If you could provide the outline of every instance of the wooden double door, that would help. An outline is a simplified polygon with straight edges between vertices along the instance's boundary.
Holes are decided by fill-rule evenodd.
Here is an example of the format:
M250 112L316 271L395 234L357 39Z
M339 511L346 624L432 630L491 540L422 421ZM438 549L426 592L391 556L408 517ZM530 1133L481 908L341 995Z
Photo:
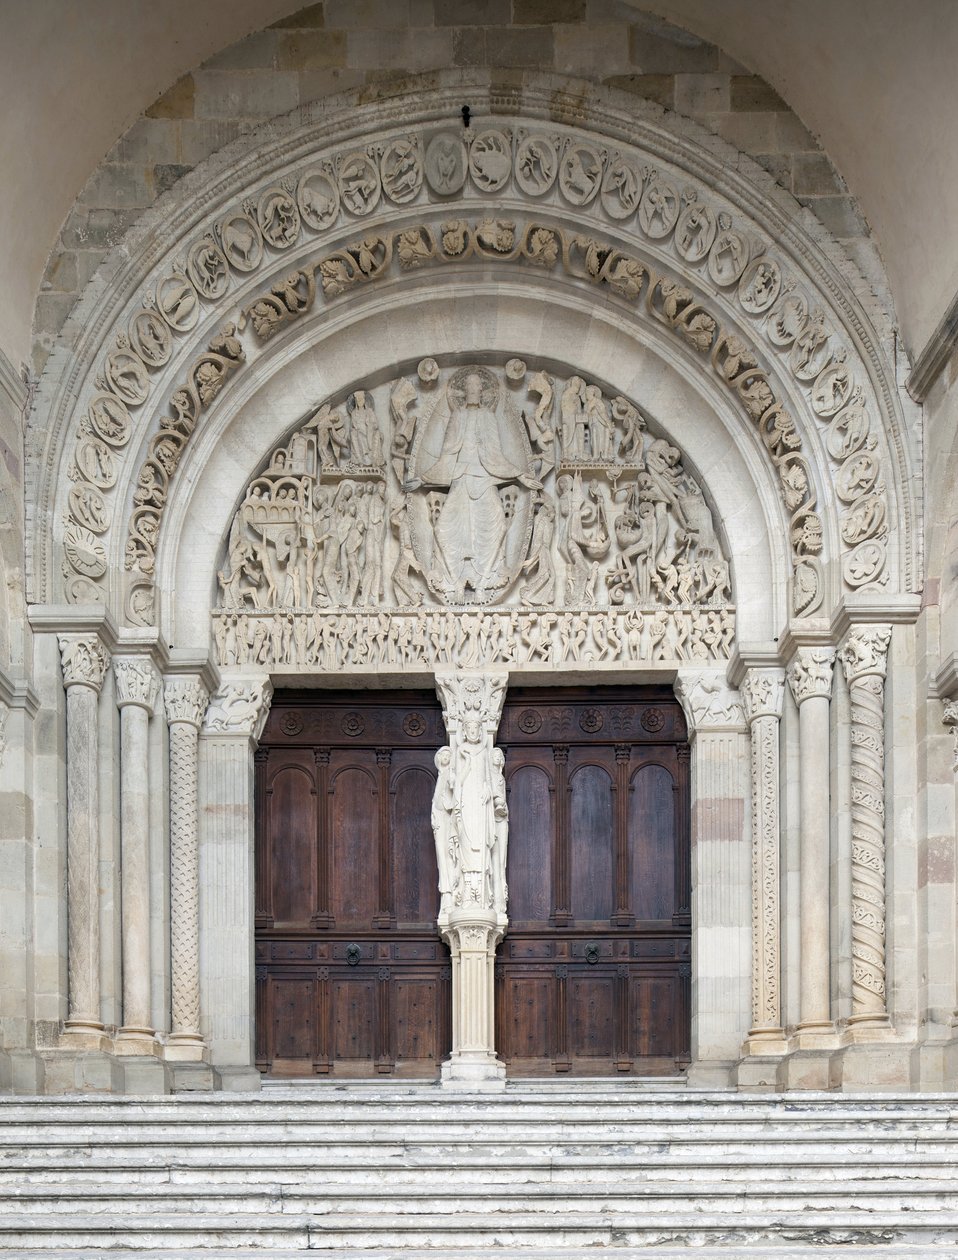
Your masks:
M673 1072L688 1060L690 1023L688 749L681 711L668 689L510 690L497 741L504 750L510 820L508 868L510 928L496 959L496 1043L511 1075ZM437 936L437 870L430 816L435 776L434 754L447 738L435 692L311 692L277 696L255 758L257 1062L273 1074L434 1076L451 1047L451 978L449 952Z

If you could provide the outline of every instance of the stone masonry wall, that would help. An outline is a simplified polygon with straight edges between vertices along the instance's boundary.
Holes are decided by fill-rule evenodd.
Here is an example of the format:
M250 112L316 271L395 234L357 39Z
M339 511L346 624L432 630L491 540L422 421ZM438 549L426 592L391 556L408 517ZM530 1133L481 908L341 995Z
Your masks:
M758 161L782 186L813 211L884 297L880 263L866 226L844 184L813 136L763 79L750 73L718 48L618 0L324 0L228 48L171 86L116 143L84 187L51 253L34 314L34 368L39 371L75 300L100 263L140 214L200 162L241 135L320 97L348 89L366 89L373 97L406 78L455 66L499 68L512 83L527 70L550 71L625 90L690 118Z

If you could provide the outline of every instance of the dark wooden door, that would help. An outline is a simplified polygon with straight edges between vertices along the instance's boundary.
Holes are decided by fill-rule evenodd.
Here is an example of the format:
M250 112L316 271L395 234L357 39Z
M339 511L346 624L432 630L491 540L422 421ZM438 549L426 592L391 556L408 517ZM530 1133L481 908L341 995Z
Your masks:
M315 692L276 696L256 758L256 903L257 1063L275 1074L399 1075L434 1076L451 1046L449 954L435 930L438 902L436 857L429 815L436 776L433 756L446 738L436 693L348 693Z
M674 1073L688 1062L690 1041L690 922L689 751L683 715L670 689L593 688L589 689L509 691L497 741L504 750L510 820L507 876L510 926L497 965L497 1045L510 1074Z

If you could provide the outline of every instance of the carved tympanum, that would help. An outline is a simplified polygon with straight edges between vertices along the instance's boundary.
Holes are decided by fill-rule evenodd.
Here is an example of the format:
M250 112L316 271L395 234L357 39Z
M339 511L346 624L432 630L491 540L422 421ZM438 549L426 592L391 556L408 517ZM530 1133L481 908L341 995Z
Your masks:
M512 659L708 659L728 654L732 619L729 569L705 498L674 445L650 432L638 407L575 375L562 382L514 357L501 368L477 365L443 370L432 359L423 360L416 375L318 406L249 484L234 518L221 571L217 640L222 664L323 662L327 634L356 640L371 666L423 658L469 666L497 658L493 639L513 640ZM480 607L514 609L514 622L500 628L491 617L471 618ZM460 609L458 626L431 616L445 607Z

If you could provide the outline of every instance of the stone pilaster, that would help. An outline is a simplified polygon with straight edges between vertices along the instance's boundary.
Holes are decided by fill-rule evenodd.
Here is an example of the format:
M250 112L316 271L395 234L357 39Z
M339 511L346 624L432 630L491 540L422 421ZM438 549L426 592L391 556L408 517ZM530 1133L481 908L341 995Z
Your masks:
M209 702L209 692L199 677L180 677L167 680L164 689L164 700L169 733L170 869L171 1031L166 1048L166 1058L176 1061L202 1061L206 1055L206 1044L200 1031L200 976L199 899L198 737Z
M200 916L203 927L200 952L202 1026L210 1046L210 1057L223 1082L234 1087L257 1088L260 1079L254 1061L255 974L253 950L254 928L254 806L253 753L268 715L273 687L266 676L234 678L223 683L211 700L202 732L200 770Z
M435 677L450 745L437 755L438 776L433 808L433 821L440 875L441 906L439 928L452 953L453 1046L449 1060L441 1066L444 1085L503 1085L506 1071L496 1054L494 1039L494 952L507 927L505 874L508 827L502 753L493 746L506 693L507 674L448 673Z
M116 700L120 715L121 815L121 858L122 1024L115 1042L116 1053L152 1055L158 1048L151 1022L150 883L149 847L150 843L149 724L159 691L159 677L150 660L142 656L113 658Z
M75 1048L106 1049L100 1014L99 857L99 750L97 714L99 694L109 663L109 654L96 635L59 635L58 639L67 703L67 831L68 916L68 1016L64 1027L63 1044Z
M675 691L686 716L691 746L692 850L692 1062L688 1078L698 1085L727 1084L750 1024L749 977L751 889L747 775L748 755L745 720L738 692L727 685L723 671L682 671L675 681Z
M752 1024L743 1052L752 1055L784 1054L787 1049L781 1010L780 834L779 767L779 730L784 698L784 669L750 669L740 689L750 734L751 754L752 904Z
M800 1019L793 1046L799 1050L831 1050L838 1044L831 1012L829 921L829 854L830 844L829 749L829 708L836 651L830 647L800 647L788 671L788 682L799 710L800 768Z
M852 957L852 1013L849 1020L849 1036L855 1041L873 1039L875 1033L891 1032L886 1003L885 952L885 772L884 698L887 652L891 636L891 626L863 626L850 632L839 654L849 688L851 711L851 735L852 903L851 910Z

